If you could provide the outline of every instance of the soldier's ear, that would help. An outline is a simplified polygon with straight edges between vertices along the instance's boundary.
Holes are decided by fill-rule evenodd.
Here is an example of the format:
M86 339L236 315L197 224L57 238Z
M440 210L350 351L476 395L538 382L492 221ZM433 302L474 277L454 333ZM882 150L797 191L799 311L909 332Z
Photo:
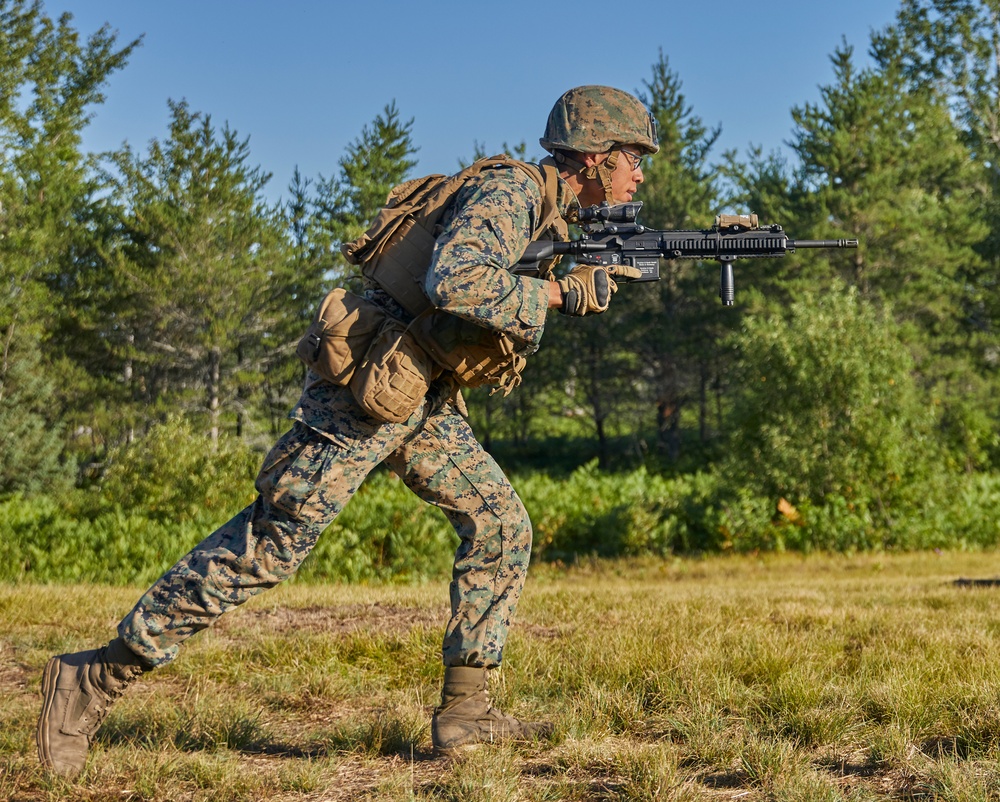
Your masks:
M597 165L604 161L608 158L609 154L605 153L592 154L588 153L580 153L580 162L587 167L592 167Z

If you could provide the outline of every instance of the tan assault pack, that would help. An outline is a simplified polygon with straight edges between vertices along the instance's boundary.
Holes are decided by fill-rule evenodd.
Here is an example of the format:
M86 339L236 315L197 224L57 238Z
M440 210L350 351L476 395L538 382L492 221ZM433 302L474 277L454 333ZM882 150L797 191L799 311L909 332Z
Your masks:
M506 334L489 330L441 311L434 311L423 288L444 211L464 183L484 170L500 167L515 167L524 171L541 189L543 201L538 236L553 228L558 239L568 239L568 230L557 203L558 171L554 164L544 163L538 166L513 159L505 154L479 160L454 176L433 175L408 181L392 190L385 205L367 232L357 240L343 245L341 250L349 262L360 266L363 275L385 291L417 318L411 332L441 367L450 372L461 386L474 387L489 385L503 389L506 394L519 383L525 359L520 353L522 345ZM556 260L542 265L539 274L545 278Z
M543 196L542 221L538 229L539 234L553 226L560 228L564 239L568 228L560 216L556 195L558 184L558 169L549 163L538 166L519 161L503 154L479 160L452 177L438 174L410 180L394 188L370 228L357 240L342 245L341 250L348 262L360 266L364 276L373 281L415 316L427 310L430 304L423 287L439 228L439 222L447 206L467 180L480 174L484 169L513 166L524 170L540 188Z

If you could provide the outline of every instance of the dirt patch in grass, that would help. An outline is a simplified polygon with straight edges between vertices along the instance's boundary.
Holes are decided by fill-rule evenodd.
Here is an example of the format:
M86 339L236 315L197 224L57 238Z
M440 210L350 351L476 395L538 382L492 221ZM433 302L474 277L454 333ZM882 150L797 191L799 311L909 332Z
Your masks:
M27 688L31 671L28 666L18 661L15 649L0 641L0 689L4 694L16 691L22 692Z
M243 629L255 629L280 635L294 632L320 634L353 634L359 632L400 635L417 628L444 629L450 615L446 607L434 608L410 606L379 602L368 604L320 605L304 607L277 607L265 609L244 609L219 618L213 629L219 635L228 635ZM514 628L521 634L543 640L556 639L566 634L566 628L549 626L526 622L516 622Z
M572 632L574 628L566 627L561 627L543 626L538 624L528 623L514 623L514 629L519 632L543 640L552 640L557 639Z
M245 609L236 614L221 617L214 628L221 633L249 627L271 631L277 634L293 632L348 634L360 631L394 634L401 634L418 627L443 627L448 617L447 610L375 602L371 604L330 605L302 607L278 607L267 609Z

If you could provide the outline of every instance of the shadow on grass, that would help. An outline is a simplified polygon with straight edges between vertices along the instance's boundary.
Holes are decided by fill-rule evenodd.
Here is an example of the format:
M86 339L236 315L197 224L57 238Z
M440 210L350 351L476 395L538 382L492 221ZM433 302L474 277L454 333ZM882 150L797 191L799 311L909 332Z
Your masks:
M835 758L831 757L816 761L814 765L838 777L847 778L869 779L885 773L885 765L877 761L858 762L845 758Z
M969 759L973 750L968 738L960 735L952 736L935 736L924 741L919 745L920 752L930 758L938 760L948 758L963 760Z
M274 735L261 720L261 714L251 716L238 714L161 720L152 716L113 717L98 732L98 741L108 746L123 746L153 751L168 743L184 752L210 752L225 749L246 754L293 758L317 758L347 754L365 754L373 756L399 756L420 761L434 759L433 753L426 745L426 723L377 711L373 716L354 720L318 735L312 734L305 744L291 743Z
M738 789L746 787L750 784L748 776L745 773L737 771L728 771L726 772L715 772L697 775L696 780L706 787L718 790L721 789Z

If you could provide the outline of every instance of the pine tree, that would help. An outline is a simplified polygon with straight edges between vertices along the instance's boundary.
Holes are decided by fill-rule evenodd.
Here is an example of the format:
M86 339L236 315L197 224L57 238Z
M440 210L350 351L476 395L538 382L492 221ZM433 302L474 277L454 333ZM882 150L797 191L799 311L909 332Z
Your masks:
M973 162L949 113L946 100L932 85L914 86L907 81L900 61L884 55L877 67L857 70L850 47L844 46L833 55L835 82L822 88L822 103L792 110L797 125L794 147L802 163L800 223L811 229L805 236L858 238L861 246L855 251L816 254L811 261L814 267L827 265L860 290L864 298L891 304L927 389L932 390L947 420L968 419L968 400L975 395L975 351L969 346L983 337L973 325L976 297L970 290L979 284L984 266L975 249L988 233L980 212L984 171ZM967 460L980 460L987 432L984 428L969 441L969 430L950 435Z
M94 106L104 101L104 86L112 73L123 67L138 40L119 48L116 35L106 26L84 41L72 25L72 15L64 14L56 21L44 14L40 2L0 1L0 151L5 156L0 170L0 360L0 400L7 439L17 431L18 442L4 449L4 459L11 474L20 476L25 486L36 486L39 454L51 454L53 433L59 433L65 399L77 377L70 365L60 364L61 343L52 336L70 310L63 296L72 276L75 254L86 247L91 234L88 228L99 186L93 181L92 159L81 152L81 135Z
M903 0L895 23L873 36L873 53L880 62L894 61L900 64L906 78L916 88L935 88L948 99L974 153L980 160L992 162L1000 175L995 154L1000 148L1000 9L999 0Z
M722 319L717 298L717 267L679 260L661 260L661 282L626 288L611 310L614 315L626 315L631 324L628 342L638 355L649 388L648 407L656 410L657 445L673 464L681 457L682 415L693 405L698 411L700 441L709 440L709 387L717 383L718 350L716 344L720 326L732 321L732 313ZM723 202L719 168L708 161L722 129L708 128L687 103L679 77L662 51L640 96L657 120L660 150L644 169L645 181L637 198L643 201L641 220L648 227L666 229L700 229L709 227Z
M41 349L25 337L17 337L6 345L3 357L3 384L0 388L0 496L15 492L33 493L45 491L56 492L66 487L73 477L60 457L63 449L64 426L51 418L53 400L59 397L54 376L41 365Z
M976 220L989 231L974 246L982 261L970 264L962 273L967 289L965 310L967 343L950 371L941 371L942 394L957 402L947 405L943 421L950 438L965 452L968 467L983 463L989 450L994 466L1000 459L993 441L998 417L993 400L1000 332L1000 283L997 278L1000 261L1000 33L1000 4L995 0L903 0L895 22L873 37L872 51L880 63L897 63L908 86L916 91L931 91L945 99L969 158L982 173L969 187L976 194ZM967 369L970 359L975 371Z
M137 398L147 405L184 403L204 414L212 441L218 439L226 410L239 431L253 421L251 400L266 368L277 358L290 356L291 343L282 340L285 318L302 318L294 294L284 215L264 202L261 193L270 176L249 163L249 142L227 126L217 131L208 115L192 112L185 102L170 102L169 138L151 143L148 154L140 157L127 146L113 157L116 174L109 174L120 204L118 242L109 259L118 295L123 301L112 329L106 332L121 358L129 362L130 383Z
M393 100L369 125L364 126L360 135L347 147L345 155L340 158L338 176L330 178L319 177L312 203L312 210L305 238L315 269L331 284L343 283L356 269L347 264L340 252L340 245L361 235L384 204L391 189L404 180L416 163L412 157L416 152L411 136L413 119L403 123Z

